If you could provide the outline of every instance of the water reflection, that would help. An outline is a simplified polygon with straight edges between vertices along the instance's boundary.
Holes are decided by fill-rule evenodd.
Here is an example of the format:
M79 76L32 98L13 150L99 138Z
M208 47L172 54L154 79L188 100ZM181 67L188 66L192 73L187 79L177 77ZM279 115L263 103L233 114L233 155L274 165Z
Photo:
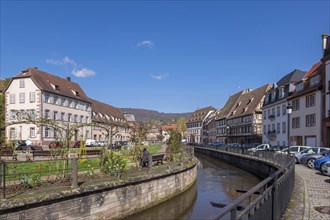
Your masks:
M248 190L259 182L258 178L249 173L215 159L199 154L195 154L199 160L197 181L196 184L184 193L162 204L138 214L124 219L135 220L175 220L179 219L192 220L212 219L221 213L221 209L214 207L210 204L210 201L227 204L242 194L236 192L235 189Z

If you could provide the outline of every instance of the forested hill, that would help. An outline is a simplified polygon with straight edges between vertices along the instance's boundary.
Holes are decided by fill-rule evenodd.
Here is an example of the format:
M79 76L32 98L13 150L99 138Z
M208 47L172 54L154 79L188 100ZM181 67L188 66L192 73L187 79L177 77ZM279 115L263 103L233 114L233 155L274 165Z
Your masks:
M153 110L142 109L132 108L120 108L123 113L126 114L132 114L135 116L135 120L138 121L151 121L149 120L161 121L166 122L175 121L179 118L183 117L187 119L188 118L190 117L191 113L164 113Z

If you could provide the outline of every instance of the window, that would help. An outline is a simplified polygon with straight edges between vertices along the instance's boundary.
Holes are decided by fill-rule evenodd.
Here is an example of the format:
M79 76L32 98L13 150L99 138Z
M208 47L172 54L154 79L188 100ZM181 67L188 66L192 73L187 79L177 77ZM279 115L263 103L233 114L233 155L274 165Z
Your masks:
M25 103L25 93L19 93L19 102L21 103Z
M25 88L25 84L24 79L20 79L19 82L19 88Z
M74 115L74 122L78 122L78 115Z
M80 123L83 123L83 117L85 116L80 116Z
M292 118L292 128L300 128L300 117L294 117L296 118Z
M43 95L43 99L44 103L48 103L49 101L49 93L48 95L47 93Z
M36 102L35 101L35 92L30 92L29 95L30 103Z
M30 137L32 138L36 137L36 131L34 127L31 127L30 130Z
M295 99L297 100L293 100L292 103L292 110L295 111L300 109L300 104L299 99Z
M50 110L45 110L45 118L49 118Z
M272 132L276 131L275 130L275 124L272 124Z
M282 122L282 133L286 133L286 129L287 125L286 127L286 122Z
M61 120L64 121L65 117L65 113L63 111L61 114Z
M315 94L311 94L313 95L306 96L306 107L316 106L315 105Z
M45 130L45 136L43 137L50 137L50 131L51 131L49 127L46 127Z
M68 116L68 122L71 122L72 118L72 114L69 113Z
M280 123L277 123L277 133L280 133Z
M266 125L264 125L263 128L263 134L266 134Z
M311 78L310 82L310 86L312 86L319 83L320 79L320 75L318 75L316 76L312 78Z
M268 125L268 128L267 132L270 132L270 125Z
M10 128L10 135L11 139L15 139L16 135L15 132L15 128Z
M53 104L58 104L58 100L59 100L58 96L54 96L53 100Z
M262 118L266 119L266 114L267 116L266 111L266 110L263 111L263 115L264 117Z
M297 84L296 87L296 91L298 92L303 90L304 89L304 85L302 81L301 83Z
M280 99L284 97L284 87L281 87L279 90L279 97Z
M56 120L58 119L58 115L57 117L58 113L59 112L55 111L53 113L53 119Z
M316 126L315 125L315 114L310 114L312 115L306 115L306 127Z
M90 117L86 116L85 121L85 123L89 123L89 118Z
M15 120L17 116L16 113L18 112L15 110L10 110L10 120Z
M278 106L277 109L277 116L280 116L280 106Z
M285 115L286 113L286 105L282 105L282 115Z
M10 104L15 104L15 94L10 94Z

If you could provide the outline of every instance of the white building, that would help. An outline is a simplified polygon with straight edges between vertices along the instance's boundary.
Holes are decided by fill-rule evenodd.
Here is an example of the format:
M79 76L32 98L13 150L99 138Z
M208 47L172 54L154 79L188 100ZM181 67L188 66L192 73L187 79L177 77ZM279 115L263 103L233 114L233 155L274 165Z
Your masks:
M91 99L90 100L92 107L92 122L96 124L92 128L92 137L95 141L115 144L123 142L128 142L130 139L130 129L123 113L119 109L107 104Z
M202 142L203 130L203 126L205 119L207 119L210 114L216 110L213 107L209 106L209 107L198 109L194 112L192 114L188 120L186 124L187 129L186 134L187 135L186 139L188 143L194 143L201 144Z
M324 68L324 75L323 79L324 91L323 104L324 108L323 123L323 133L322 131L323 146L328 147L330 148L330 35L322 35L322 41L323 57L321 60L323 64Z
M281 78L278 82L274 84L272 88L265 94L265 98L262 109L263 113L263 118L262 122L263 130L262 139L262 143L267 144L274 146L288 146L288 116L286 113L286 108L288 104L287 99L290 94L294 91L295 87L295 83L301 80L306 73L306 72L299 70L295 69L290 73Z
M322 140L321 136L322 130L322 109L323 104L322 93L322 71L323 67L321 61L312 66L310 70L308 71L300 82L296 83L296 91L287 99L291 103L292 109L292 113L290 117L290 141L291 145L321 146L322 146Z
M64 79L39 70L35 68L29 68L12 78L9 84L5 90L5 101L6 123L18 122L23 115L27 114L33 117L52 119L60 122L69 124L78 123L91 123L91 104L81 87L77 83L71 82L70 78ZM25 140L30 139L34 145L47 145L58 138L58 133L52 128L44 126L39 127L34 124L15 124L6 127L6 139ZM81 127L75 132L74 139L76 140L80 137L91 138L91 131L90 127Z

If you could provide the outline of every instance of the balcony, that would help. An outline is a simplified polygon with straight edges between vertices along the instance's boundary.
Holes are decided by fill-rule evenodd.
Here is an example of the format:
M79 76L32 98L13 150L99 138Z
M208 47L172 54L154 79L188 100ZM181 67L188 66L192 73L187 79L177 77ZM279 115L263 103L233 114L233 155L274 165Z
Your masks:
M275 115L273 114L271 115L270 116L269 114L268 119L273 120L275 119Z
M276 137L276 130L272 130L274 131L268 131L267 134L267 138L271 140L274 140Z

